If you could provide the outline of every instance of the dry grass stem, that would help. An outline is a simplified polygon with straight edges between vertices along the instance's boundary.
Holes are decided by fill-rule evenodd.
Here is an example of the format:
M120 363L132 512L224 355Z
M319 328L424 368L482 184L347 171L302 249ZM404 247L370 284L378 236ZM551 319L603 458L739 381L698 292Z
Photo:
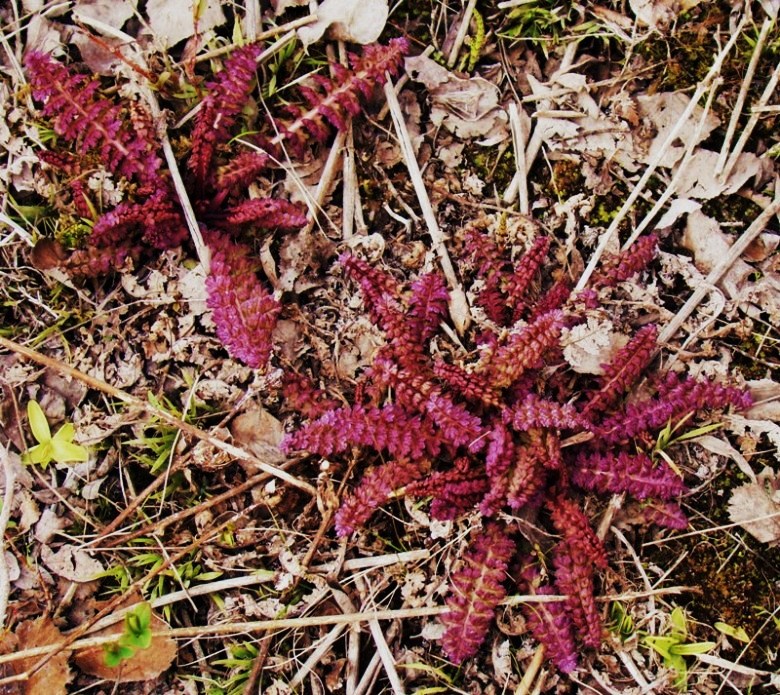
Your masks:
M5 446L0 445L0 462L3 474L3 484L4 488L2 506L0 510L0 538L2 542L0 546L0 629L6 629L6 615L10 593L10 582L8 565L6 557L5 536L13 506L14 491L16 479L9 453Z
M598 245L576 285L574 290L580 290L584 289L622 221L633 207L665 156L672 144L678 137L681 131L687 124L689 119L705 92L710 88L711 84L719 74L724 61L739 38L745 23L744 17L731 37L715 59L705 78L701 81L676 123L670 128L667 136L664 141L648 164L639 180L612 220L609 226L602 236Z
M770 30L775 22L767 17L764 21L754 47L753 52L742 82L741 87L734 105L716 166L715 172L719 175L723 173L729 154L731 145L739 120L742 115L745 102L751 85Z
M659 344L666 343L672 338L701 302L734 263L780 211L780 182L776 182L776 199L764 210L760 213L749 227L730 248L728 254L710 272L703 283L698 285L689 298L677 313L661 331L658 337Z

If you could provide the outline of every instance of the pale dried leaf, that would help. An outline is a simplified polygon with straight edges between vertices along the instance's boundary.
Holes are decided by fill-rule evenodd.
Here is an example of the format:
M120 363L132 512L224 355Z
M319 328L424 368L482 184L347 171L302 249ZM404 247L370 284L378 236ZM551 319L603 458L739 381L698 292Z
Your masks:
M130 659L125 660L114 668L107 666L104 659L104 650L102 646L80 650L74 656L75 663L84 672L97 677L120 683L151 680L158 677L172 665L177 653L176 641L167 634L153 635L151 645L146 649L138 649ZM169 632L170 626L155 614L151 614L151 632ZM96 636L121 635L124 629L122 620L94 634Z
M194 35L196 31L196 25L194 11L201 3L197 3L193 6L193 0L149 0L146 4L146 14L155 39L165 48L170 48L181 41ZM205 10L197 17L197 31L203 33L223 24L226 20L222 7L223 3L218 0L205 0Z
M738 524L759 541L771 546L776 545L780 542L780 480L775 472L770 469L766 469L759 475L757 483L747 483L734 489L730 498L728 510L731 521Z
M565 359L576 372L586 374L603 374L603 365L608 363L615 352L626 344L627 337L614 331L612 322L607 319L600 320L596 317L590 316L585 324L580 324L569 330L565 330L561 338L561 342Z
M690 97L680 92L663 92L652 95L642 95L636 98L641 117L653 127L655 134L646 149L637 147L637 158L644 163L652 161L661 150L671 130L677 126L690 101ZM683 156L687 148L691 143L695 145L705 140L714 129L719 125L720 121L712 112L708 113L699 133L700 122L704 109L696 105L685 124L678 133L674 143L665 149L659 165L671 169Z
M480 77L460 78L425 55L406 58L406 69L412 79L425 85L428 90L431 103L431 120L434 125L441 126L463 139L483 138L480 144L493 145L509 138L508 116L500 104L500 91L496 85Z
M44 545L41 549L41 558L46 566L57 575L74 582L86 582L94 580L98 574L104 571L104 567L83 548L73 545L65 545L56 552L52 551L49 547Z
M698 209L688 214L685 231L681 242L683 247L693 253L695 263L698 268L706 273L719 264L728 252L731 245L730 239L722 232L718 221L707 216ZM744 287L745 281L752 271L751 266L738 258L723 276L719 284L730 298L736 298Z
M703 435L695 439L696 443L711 453L731 459L749 479L755 480L755 474L746 458L726 440L712 435Z
M305 47L317 41L328 31L330 38L353 43L366 44L376 42L383 30L389 13L388 0L326 0L316 9L317 21L298 29L298 36Z
M659 220L656 225L656 229L662 230L672 226L680 217L698 210L701 208L701 204L695 201L685 198L678 198L673 199L666 211Z
M665 31L674 22L680 8L680 4L679 0L629 0L629 4L636 17L640 24L647 26L658 31Z
M679 197L707 200L723 195L735 193L743 187L749 180L763 175L768 168L769 162L751 153L743 153L737 158L737 162L725 182L715 173L719 154L715 152L701 148L694 152L685 167L677 182L676 191Z

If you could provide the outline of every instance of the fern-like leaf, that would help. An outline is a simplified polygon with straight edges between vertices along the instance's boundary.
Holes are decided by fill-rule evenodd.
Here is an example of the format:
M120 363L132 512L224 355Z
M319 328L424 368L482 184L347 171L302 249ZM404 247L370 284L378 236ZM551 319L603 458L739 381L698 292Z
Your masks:
M506 595L504 584L508 564L515 550L515 545L504 526L497 522L490 522L472 542L464 557L462 565L451 577L451 591L446 601L448 610L440 618L446 629L441 639L442 648L451 660L458 664L475 654L484 640L494 617L495 609Z

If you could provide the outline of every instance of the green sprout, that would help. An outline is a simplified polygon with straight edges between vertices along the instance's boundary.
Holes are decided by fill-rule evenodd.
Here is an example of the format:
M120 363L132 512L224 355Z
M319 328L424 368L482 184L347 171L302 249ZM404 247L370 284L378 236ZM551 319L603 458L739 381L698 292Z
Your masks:
M628 640L635 632L635 624L633 619L623 604L618 601L613 601L610 607L610 614L609 630L619 636L622 643Z
M72 423L64 423L52 437L48 422L41 406L35 401L30 400L27 409L28 419L33 436L38 444L28 449L22 458L25 464L40 464L45 470L52 460L58 463L77 462L87 461L89 455L87 449L82 446L73 443L75 429Z
M143 650L149 648L152 642L151 620L152 616L151 605L147 602L143 602L125 615L123 633L116 642L104 645L104 662L109 668L114 668L120 665L122 661L132 658L137 650Z
M670 615L670 619L672 627L670 633L666 635L656 636L648 635L644 637L643 643L658 653L662 658L665 666L675 671L677 675L674 681L675 686L682 691L686 689L688 676L688 667L685 657L707 653L716 646L715 642L700 642L690 643L686 642L687 636L687 627L685 613L681 607L675 607Z
M671 467L679 473L675 464L671 458L665 451L674 444L694 439L707 434L723 427L725 423L714 423L705 425L676 436L676 434L695 413L689 413L683 417L673 426L670 419L665 428L659 432L653 451L653 456L659 456L665 460Z

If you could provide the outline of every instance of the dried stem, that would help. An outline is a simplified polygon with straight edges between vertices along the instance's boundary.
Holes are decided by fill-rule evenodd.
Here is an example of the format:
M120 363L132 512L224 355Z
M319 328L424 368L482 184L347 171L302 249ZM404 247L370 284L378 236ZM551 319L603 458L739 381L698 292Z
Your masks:
M432 242L433 247L439 258L443 272L450 288L450 313L457 330L462 335L470 322L470 314L465 293L457 277L446 247L444 235L439 226L428 196L403 117L390 75L388 73L384 91L401 148Z
M677 138L680 132L687 124L689 118L703 95L720 72L721 66L738 39L746 21L744 16L738 27L727 43L717 56L706 76L699 84L695 92L674 126L670 130L663 143L647 166L640 179L613 219L610 225L602 236L598 246L575 287L576 291L584 289L621 223L642 193L645 187L662 161L671 145Z

